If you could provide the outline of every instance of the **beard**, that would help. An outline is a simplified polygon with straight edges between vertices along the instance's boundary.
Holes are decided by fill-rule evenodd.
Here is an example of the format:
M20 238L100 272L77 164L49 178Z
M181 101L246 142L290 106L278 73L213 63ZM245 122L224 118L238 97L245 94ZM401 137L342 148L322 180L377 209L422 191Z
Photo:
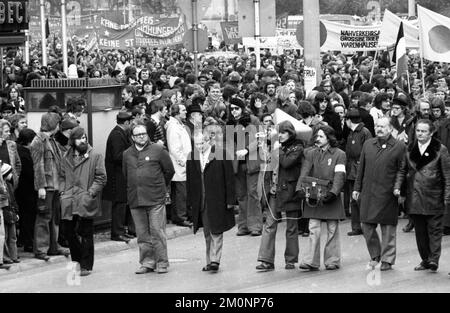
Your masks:
M79 145L75 145L75 150L79 152L80 155L82 155L86 153L88 148L88 144L86 143L80 143Z

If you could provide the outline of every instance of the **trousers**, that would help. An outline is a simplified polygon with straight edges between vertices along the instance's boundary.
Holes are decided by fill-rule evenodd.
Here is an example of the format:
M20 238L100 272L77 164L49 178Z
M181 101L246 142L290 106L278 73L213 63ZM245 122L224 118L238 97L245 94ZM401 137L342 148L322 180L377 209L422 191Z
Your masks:
M381 232L382 235L381 242L378 234L376 230L377 224L362 223L362 227L363 233L371 259L379 261L386 262L392 265L395 264L396 256L396 226L392 225L386 225L380 224Z
M166 223L166 208L164 204L147 207L139 207L130 210L135 224L139 249L139 262L142 266L153 269L160 267L169 267L167 248Z
M416 241L420 257L425 264L429 262L434 262L439 265L439 261L441 253L441 244L443 232L442 231L442 227L443 215L420 215L412 214L409 216L413 219L415 227L415 233Z
M207 216L206 210L203 210L201 213L203 227L203 231L205 239L206 247L206 264L210 264L213 262L220 264L221 257L223 248L223 233L219 234L212 234L209 226L209 222Z
M60 248L58 243L59 221L60 214L57 212L59 197L57 196L57 192L47 190L46 192L45 205L38 209L36 216L34 232L34 252L36 255L41 254L46 254L45 247L48 247L48 252L57 252Z
M341 257L341 253L339 231L339 220L324 220L327 228L327 237L324 252L324 262L325 266L336 266L340 267ZM320 240L321 236L322 220L314 219L310 219L309 224L310 235L309 236L309 248L302 261L303 264L306 264L316 268L320 268Z
M93 269L94 261L94 228L93 219L84 218L74 215L72 220L63 220L62 223L64 226L65 236L69 243L70 253L72 261L80 264L81 269L85 269L90 271Z
M258 255L258 261L274 264L275 256L275 247L277 228L279 221L276 220L281 218L281 213L276 214L275 210L276 200L272 195L269 200L270 207L263 228L261 242ZM284 256L286 263L297 263L298 261L299 250L298 229L298 223L299 211L288 211L286 214L286 244Z
M262 214L260 198L258 196L258 188L257 188L259 177L259 173L248 174L244 164L239 166L238 172L235 177L236 181L236 193L239 206L239 214L237 219L239 231L262 231Z

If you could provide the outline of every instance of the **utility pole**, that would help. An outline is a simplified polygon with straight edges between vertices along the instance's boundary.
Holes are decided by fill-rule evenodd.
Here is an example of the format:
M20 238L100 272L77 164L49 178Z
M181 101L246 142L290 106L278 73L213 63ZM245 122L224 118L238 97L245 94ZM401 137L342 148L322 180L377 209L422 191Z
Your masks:
M40 8L41 28L41 34L42 54L42 66L47 66L47 44L46 31L45 12L45 2L44 0L40 0Z
M62 34L62 47L63 67L63 71L66 75L67 77L68 73L68 60L67 39L67 28L66 7L66 0L61 0L61 14Z
M317 85L319 85L321 78L321 70L320 47L320 41L319 0L308 0L308 5L304 5L303 9L304 11L304 49L305 65L311 67L315 68L317 73Z
M198 77L198 23L197 8L198 0L192 0L192 18L193 42L194 64L195 72L194 72L196 77Z
M255 19L254 18L255 26L255 36L254 34L255 44L256 64L256 69L259 70L260 68L261 63L260 50L260 0L253 0L254 5L254 9Z

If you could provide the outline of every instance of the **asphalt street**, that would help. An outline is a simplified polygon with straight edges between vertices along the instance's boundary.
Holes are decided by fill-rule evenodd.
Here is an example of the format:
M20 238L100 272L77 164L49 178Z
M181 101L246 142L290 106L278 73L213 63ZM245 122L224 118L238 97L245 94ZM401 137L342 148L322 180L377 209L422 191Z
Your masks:
M236 237L236 227L225 234L223 255L219 273L202 272L201 268L205 265L205 250L203 233L191 234L168 240L170 264L169 273L165 274L150 273L138 276L133 272L139 267L137 247L96 257L93 274L86 277L75 277L71 275L70 262L54 264L0 277L0 292L46 293L50 292L79 293L115 292L178 293L276 293L369 292L410 292L429 293L450 292L450 236L443 237L441 264L437 273L423 272L415 272L413 269L420 261L416 246L414 233L404 233L400 230L408 221L400 220L397 233L397 261L392 270L385 272L367 270L367 265L369 258L363 236L349 237L345 234L350 230L350 221L341 222L340 229L342 256L342 268L335 271L325 271L323 263L320 272L303 272L298 269L292 270L284 270L284 240L285 223L280 223L277 236L277 247L275 271L263 273L258 273L255 269L261 237ZM300 261L307 247L308 238L300 237Z

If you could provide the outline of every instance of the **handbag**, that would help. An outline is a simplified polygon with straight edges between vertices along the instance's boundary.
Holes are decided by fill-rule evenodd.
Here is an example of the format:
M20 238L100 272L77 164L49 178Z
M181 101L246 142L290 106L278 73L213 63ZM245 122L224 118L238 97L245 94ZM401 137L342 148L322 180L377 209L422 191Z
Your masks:
M309 207L316 207L322 204L323 198L332 187L332 181L328 180L321 179L309 176L300 177L301 189L305 194L305 200Z

